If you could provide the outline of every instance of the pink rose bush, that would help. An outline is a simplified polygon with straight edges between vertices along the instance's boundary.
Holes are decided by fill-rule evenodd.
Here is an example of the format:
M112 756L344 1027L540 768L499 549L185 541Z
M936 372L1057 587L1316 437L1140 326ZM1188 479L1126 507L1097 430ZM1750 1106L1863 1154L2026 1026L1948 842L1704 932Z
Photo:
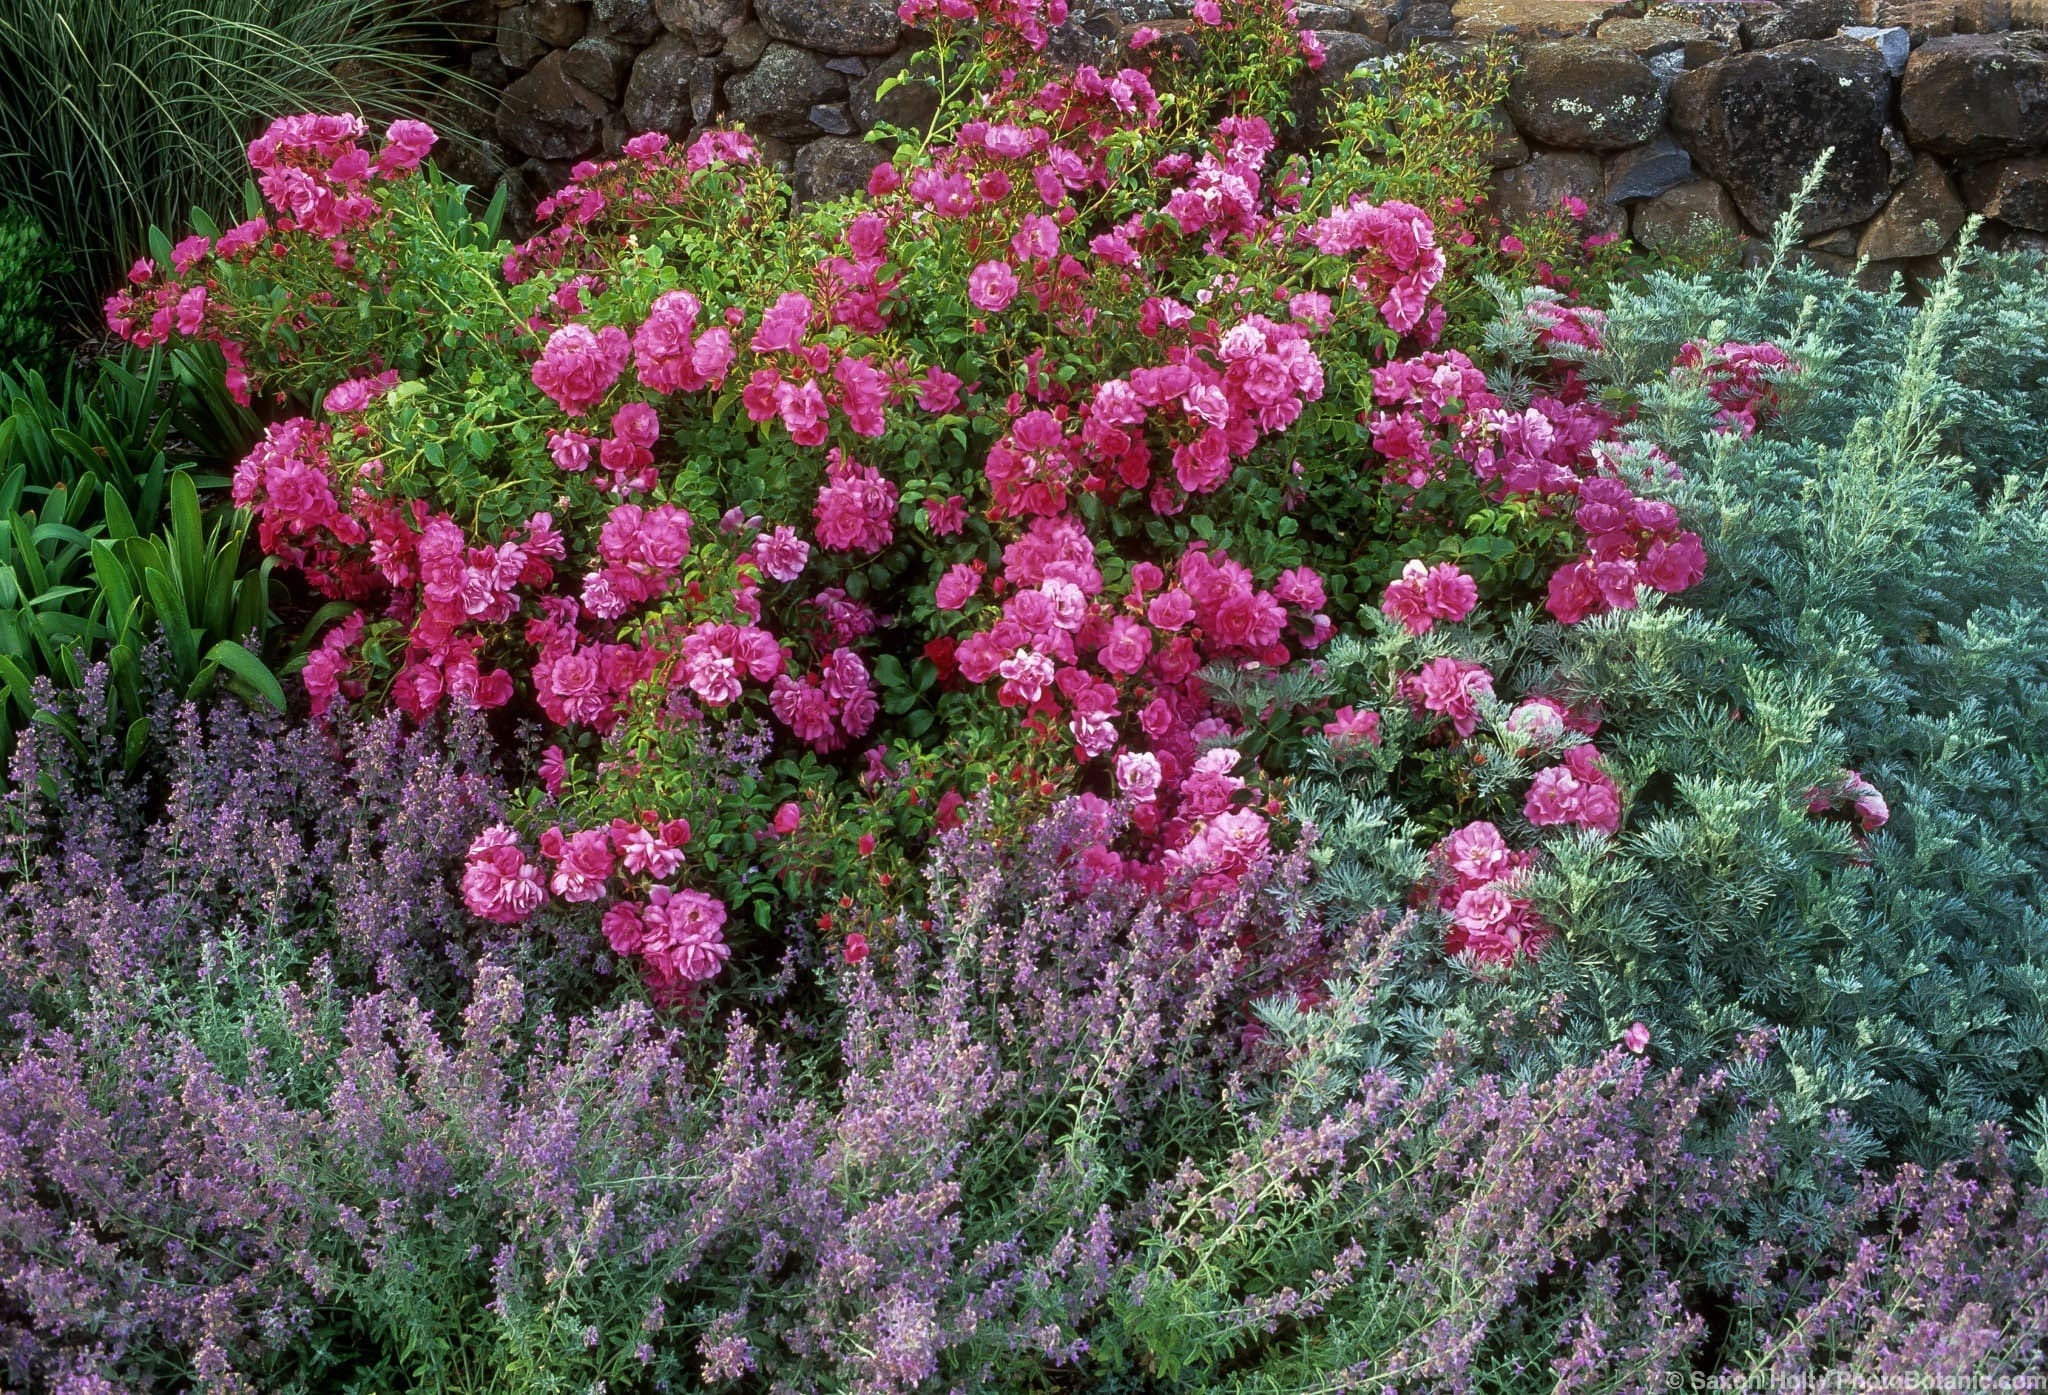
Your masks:
M1601 769L1598 753L1589 744L1570 748L1563 763L1539 772L1525 796L1524 813L1532 826L1576 826L1610 834L1618 830L1621 812L1619 793L1611 778Z
M1463 620L1477 604L1478 593L1475 581L1454 565L1448 564L1426 567L1418 560L1411 560L1404 565L1402 575L1387 586L1381 607L1388 616L1398 621L1413 635L1427 635L1439 620L1454 622Z
M1727 342L1715 347L1694 340L1681 348L1677 368L1698 378L1719 410L1716 418L1721 428L1749 436L1779 408L1778 385L1796 374L1797 367L1777 344Z
M1622 421L1588 395L1569 364L1535 363L1529 405L1512 410L1444 334L1447 249L1423 207L1358 194L1359 170L1282 153L1269 110L1222 86L1213 125L1170 126L1149 66L1059 68L1039 55L1061 4L916 1L903 10L981 65L949 136L875 165L865 199L793 236L787 191L745 134L638 135L541 202L537 231L503 255L449 259L431 296L390 250L449 217L459 195L422 161L433 133L401 121L373 151L353 118L285 118L250 148L272 214L136 273L106 307L110 327L134 343L218 342L250 392L304 391L320 411L275 422L234 476L233 501L253 511L262 548L349 612L313 642L303 680L316 713L342 701L532 713L553 728L526 839L494 829L463 873L465 901L485 919L516 924L545 904L601 906L607 940L669 998L719 975L734 897L732 840L825 855L780 817L715 818L716 794L634 755L670 743L770 742L783 754L782 794L819 795L821 811L885 791L912 846L953 819L969 775L1037 801L1054 792L1127 801L1130 814L1081 852L1093 875L1217 905L1294 840L1269 770L1212 688L1216 672L1259 673L1313 659L1372 602L1412 640L1433 642L1537 576L1550 614L1567 624L1692 586L1705 571L1701 541L1629 469ZM1410 717L1471 741L1501 702L1485 663L1433 650L1397 678ZM1315 55L1281 2L1254 0L1198 27L1218 71L1296 72ZM1528 790L1528 823L1616 831L1624 800L1590 747L1571 747ZM1541 944L1541 929L1500 877L1471 884L1459 941L1487 954ZM1768 354L1729 349L1695 362L1734 413L1767 411ZM1505 561L1462 563L1456 516L1509 506L1532 521ZM1598 346L1599 315L1545 300L1528 309L1538 349ZM1377 759L1385 712L1348 706L1319 724L1332 749ZM899 773L941 753L942 784L926 790Z
M1448 952L1495 964L1510 964L1520 955L1537 953L1551 933L1535 916L1526 897L1517 894L1521 875L1535 862L1533 853L1512 851L1492 822L1476 821L1453 832L1430 851L1435 878L1432 893L1436 905L1450 917L1444 945Z

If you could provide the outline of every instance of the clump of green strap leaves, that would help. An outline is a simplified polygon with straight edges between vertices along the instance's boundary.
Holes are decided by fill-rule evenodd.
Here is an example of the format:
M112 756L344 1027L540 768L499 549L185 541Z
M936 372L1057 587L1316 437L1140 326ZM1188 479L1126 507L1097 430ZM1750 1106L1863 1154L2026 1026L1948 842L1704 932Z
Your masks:
M167 662L169 684L194 698L224 681L244 697L284 707L283 687L263 656L273 628L271 559L245 568L250 518L243 510L201 508L200 487L218 480L199 473L206 464L232 458L253 431L253 421L221 392L217 367L196 354L157 355L139 362L104 361L66 377L54 392L38 373L0 374L0 681L0 748L11 747L16 730L31 720L64 726L69 719L36 700L37 680L76 689L92 664L107 664L130 768L140 761L151 732L143 664Z

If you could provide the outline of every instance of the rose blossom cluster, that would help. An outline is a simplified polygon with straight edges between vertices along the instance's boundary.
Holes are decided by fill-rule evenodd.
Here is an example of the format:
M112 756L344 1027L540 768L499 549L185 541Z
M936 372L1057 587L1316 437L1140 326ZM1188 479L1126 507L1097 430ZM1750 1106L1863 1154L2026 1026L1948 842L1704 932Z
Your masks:
M652 491L660 481L654 453L662 434L658 414L645 402L628 402L613 414L609 435L595 438L573 429L549 431L548 442L549 455L557 467L567 473L581 474L590 468L593 458L608 474L605 492L625 497Z
M1477 728L1482 712L1482 704L1495 698L1492 674L1484 665L1446 655L1430 660L1414 673L1403 676L1396 687L1399 695L1417 709L1448 719L1459 737L1469 737Z
M1521 956L1538 954L1553 932L1536 915L1520 887L1521 874L1535 862L1535 852L1511 850L1493 823L1479 820L1462 826L1435 845L1430 854L1432 877L1425 884L1425 895L1450 918L1444 948L1451 954L1466 954L1482 962L1505 965Z
M840 244L850 256L829 255L819 259L812 272L820 312L831 325L846 327L860 334L881 335L890 327L892 311L891 298L902 282L902 273L890 274L890 220L878 210L868 210L851 219L841 234Z
M1085 68L1006 84L948 145L873 172L870 208L813 246L791 289L750 284L743 305L699 287L628 304L618 260L637 226L754 217L771 181L745 137L711 132L681 152L661 135L636 136L618 161L580 166L503 270L543 312L513 329L547 433L570 548L543 513L492 547L476 543L422 501L377 499L379 428L405 415L376 407L394 385L382 363L358 365L327 407L345 423L280 430L246 465L267 548L303 567L324 592L384 606L381 619L353 617L321 642L307 681L347 692L393 625L421 629L427 653L408 664L400 701L423 712L443 695L504 702L513 677L475 664L484 634L524 637L532 694L550 720L611 733L636 687L666 688L672 710L717 715L750 701L817 753L855 748L880 720L875 648L915 619L851 568L908 535L931 552L938 617L924 652L951 688L977 684L1024 729L1071 747L1128 801L1132 834L1087 850L1090 871L1216 901L1271 855L1278 806L1198 675L1205 664L1285 665L1330 637L1323 579L1306 566L1264 576L1208 544L1164 548L1143 531L1098 560L1100 509L1141 502L1165 517L1218 490L1325 394L1319 337L1372 312L1425 345L1436 332L1428 301L1444 265L1429 219L1409 205L1355 200L1319 217L1302 213L1304 183L1287 168L1268 175L1276 143L1265 120L1235 115L1152 168L1163 194L1112 224L1090 213L1125 178L1122 137L1163 110L1145 73ZM717 973L724 907L671 883L683 846L657 827L549 831L531 857L511 839L480 840L463 883L479 914L516 918L549 895L571 905L617 898L604 920L611 943L671 988ZM1506 492L1576 495L1601 481L1592 446L1613 423L1567 393L1510 415L1461 355L1421 353L1375 372L1373 435L1400 478L1419 485L1454 457ZM778 453L823 469L807 523L729 515L714 537L662 492L663 417L683 425L698 407L659 398L729 392ZM959 281L940 293L967 331L998 345L1097 332L1100 307L1113 307L1140 337L1110 375L1079 374L1043 348L977 365L978 383L902 356L901 307L927 292L892 273L891 244L959 242ZM902 494L880 468L892 413L909 401L926 414L959 413L991 447L982 464L987 497L943 474L921 506L925 528L897 527ZM1348 259L1347 288L1336 297L1225 271L1172 294L1152 280L1207 248L1309 263L1309 252ZM1469 614L1477 595L1470 576L1416 562L1386 593L1387 612L1418 633ZM1439 657L1406 680L1411 701L1469 737L1493 693L1484 667ZM912 0L925 18L1019 26L1057 6ZM1658 543L1621 528L1588 544L1646 568ZM1346 710L1326 730L1334 743L1376 743L1379 714ZM1597 821L1597 799L1560 787L1567 822ZM574 550L560 590L549 565Z
M781 679L786 667L786 654L772 635L755 625L707 622L698 624L683 640L679 652L677 678L705 707L717 710L742 696L745 680L767 685Z
M1510 411L1488 387L1484 374L1460 352L1430 352L1391 361L1372 370L1375 402L1381 407L1368 420L1375 448L1387 461L1386 478L1416 489L1441 478L1453 459L1506 495L1571 495L1584 475L1597 474L1606 466L1597 448L1606 443L1616 423L1598 405L1581 396L1538 394L1520 412Z
M145 348L179 337L217 343L227 363L226 386L237 403L251 403L245 342L217 319L219 283L204 273L207 260L230 265L248 261L263 247L294 233L325 243L335 268L350 269L355 264L345 235L381 217L382 207L372 193L374 180L393 180L416 171L438 139L431 127L412 119L392 122L375 156L359 145L366 128L358 116L309 114L278 117L246 150L259 189L277 216L247 219L214 239L195 234L175 244L169 274L146 257L131 268L128 285L108 298L103 311L108 329L126 341Z
M1151 124L1162 109L1146 73L1132 68L1106 75L1091 64L1082 66L1022 95L1000 119L966 121L948 145L927 152L927 161L905 175L889 163L874 167L867 188L878 209L899 221L941 220L962 225L980 246L1007 254L985 257L970 275L969 293L979 308L1000 314L1021 290L1044 312L1059 308L1080 312L1073 292L1097 273L1061 246L1060 229L1075 217L1074 195L1108 188L1112 180L1105 143L1118 132ZM1136 257L1109 256L1111 265L1134 263ZM1026 222L1033 213L1049 222Z
M886 375L867 357L837 350L822 342L805 342L817 312L810 298L787 291L764 313L748 347L763 360L748 379L741 397L748 418L757 423L779 420L795 444L806 446L825 445L832 412L837 411L855 434L873 439L885 431L884 411L895 393Z
M828 455L825 485L821 488L815 505L816 535L821 546L838 551L871 553L890 545L899 495L896 487L871 466L863 465L836 447Z
M1415 330L1431 312L1428 298L1445 273L1445 258L1435 241L1433 220L1422 210L1399 200L1376 206L1360 196L1322 218L1306 234L1307 240L1323 255L1358 257L1351 274L1351 283L1376 303L1389 327L1404 334ZM1432 338L1442 319L1440 306L1428 336Z
M1013 35L1034 50L1043 49L1052 31L1067 21L1068 0L901 0L896 10L903 25L928 30L944 26L985 26L996 36Z
M1563 763L1538 772L1525 796L1524 813L1531 824L1538 827L1569 825L1611 834L1618 831L1621 814L1619 791L1602 766L1599 754L1591 745L1578 745L1565 752Z
M687 511L668 503L648 510L629 503L614 507L598 535L598 555L605 565L584 578L582 598L585 611L601 619L615 620L668 591L689 549L691 520Z
M721 387L736 356L729 326L715 322L699 330L697 323L703 305L687 290L676 290L658 296L632 339L634 369L640 384L657 393L694 392Z
M523 637L538 652L530 674L535 699L553 723L588 725L600 733L610 732L624 713L626 701L635 689L659 670L665 657L645 639L638 645L586 638L579 625L581 609L573 599L552 596L541 602L542 615L527 622Z
M570 416L582 416L604 397L626 368L633 349L625 331L614 325L595 330L583 324L568 324L553 331L530 371L534 384Z
M1036 518L1006 551L994 598L978 603L982 577L973 568L953 567L942 577L935 597L943 609L965 612L973 630L929 649L944 673L995 686L997 701L1048 727L1062 727L1083 759L1111 758L1120 789L1135 801L1133 824L1150 842L1155 856L1121 862L1117 875L1159 886L1172 877L1191 877L1209 895L1260 861L1266 820L1247 781L1204 745L1229 734L1197 672L1209 662L1232 659L1283 665L1297 650L1319 646L1331 631L1321 579L1304 567L1285 572L1270 588L1260 588L1245 566L1197 544L1178 559L1171 575L1153 562L1136 563L1122 595L1107 595L1092 541L1078 521L1065 515Z
M377 217L380 209L366 191L372 177L390 179L417 169L438 139L432 128L416 120L398 120L387 129L384 145L374 159L358 145L366 130L360 118L350 115L295 115L278 118L248 146L247 155L263 197L283 214L278 226L285 231L296 226L322 238L334 238Z
M506 824L496 824L479 833L469 846L460 885L465 905L475 915L498 924L515 924L524 921L545 902L547 893L543 874L520 847L517 832Z
M707 130L685 147L677 147L665 133L647 132L627 140L617 161L577 163L570 171L570 181L536 205L535 218L540 230L505 257L502 268L506 281L517 286L552 268L602 268L608 255L601 231L627 230L657 214L669 216L679 209L701 209L706 218L731 217L732 200L727 189L706 186L699 176L708 171L746 174L760 169L759 153L749 137L738 131Z
M840 647L829 653L817 671L775 677L769 703L773 714L799 738L821 753L830 753L867 734L880 710L866 665L850 648Z
M1574 520L1585 535L1585 553L1551 575L1546 608L1564 624L1634 605L1637 585L1672 594L1691 587L1704 575L1705 552L1697 535L1680 527L1677 511L1666 503L1641 499L1614 472L1618 465L1611 443L1613 419L1585 398L1537 395L1522 412L1509 412L1487 388L1484 375L1461 354L1451 351L1395 360L1373 370L1375 400L1388 409L1375 412L1369 422L1375 447L1388 461L1388 478L1416 489L1442 477L1448 461L1456 458L1506 495L1577 497ZM1425 633L1436 618L1429 610L1426 581L1405 572L1389 589L1383 608L1415 633ZM1597 321L1571 320L1576 337L1597 336Z
M513 676L503 668L484 669L479 661L482 649L521 608L522 594L541 594L551 586L567 548L549 513L535 514L522 529L493 545L474 544L450 518L430 512L421 500L398 505L355 488L344 508L330 479L329 430L301 417L274 424L234 472L230 498L256 514L259 541L265 551L297 565L326 594L380 609L403 633L402 657L391 688L393 700L415 716L425 716L447 699L472 710L500 706L513 696ZM325 711L350 675L350 665L330 634L304 675L316 711ZM340 632L351 643L364 633L360 615Z
M1437 621L1461 622L1475 607L1478 597L1476 581L1452 563L1429 566L1416 558L1405 563L1401 576L1386 587L1381 606L1383 612L1403 625L1411 635L1421 636L1430 633Z
M1710 398L1718 405L1717 421L1723 428L1747 437L1776 413L1779 403L1776 381L1797 369L1788 355L1776 344L1727 342L1713 348L1701 341L1690 341L1679 351L1678 368L1700 375Z
M727 907L705 892L663 884L680 870L692 830L687 820L649 820L642 824L615 819L610 826L565 833L558 827L548 828L539 841L540 862L528 856L514 829L501 823L485 830L470 844L461 881L464 903L473 914L499 924L519 924L554 897L572 905L616 898L602 916L602 929L613 951L637 961L655 995L672 1000L716 976L731 953L721 934Z
M1432 852L1432 877L1418 890L1451 918L1444 945L1451 954L1469 953L1482 960L1504 964L1539 950L1550 935L1521 889L1521 875L1537 863L1538 851L1509 849L1495 823L1471 822L1440 842ZM1575 827L1613 836L1620 829L1622 796L1595 746L1582 741L1563 750L1560 762L1537 772L1523 796L1523 815L1534 828ZM1471 738L1494 695L1492 675L1482 665L1444 655L1399 680L1396 692L1418 709L1447 718L1457 738ZM1508 750L1528 753L1558 747L1573 733L1591 737L1602 723L1591 711L1539 694L1524 698L1503 723ZM1335 748L1379 740L1378 717L1346 706L1322 729Z
M1608 476L1581 481L1575 520L1586 537L1586 555L1551 575L1545 607L1561 621L1570 625L1590 615L1634 608L1638 585L1673 594L1691 587L1705 575L1705 550L1697 534L1681 528L1677 511L1671 504L1638 498L1623 481Z
M1219 335L1199 334L1166 349L1166 362L1101 382L1080 410L1077 430L1064 410L1032 409L1012 419L1005 435L990 449L984 468L998 517L1056 516L1065 510L1075 488L1143 490L1152 482L1153 453L1147 437L1148 423L1161 430L1170 453L1176 493L1164 480L1153 487L1150 506L1159 513L1177 513L1187 495L1213 493L1262 439L1294 424L1306 402L1320 400L1324 386L1322 368L1302 327L1253 315Z
M1230 240L1254 240L1264 231L1269 221L1263 206L1263 165L1277 144L1268 123L1260 117L1227 117L1217 128L1215 147L1192 159L1184 155L1168 156L1163 173L1186 173L1186 181L1171 194L1161 212L1183 237L1202 235L1207 252L1219 253Z
M1488 412L1501 406L1499 400L1488 390L1484 374L1460 352L1431 352L1392 361L1372 369L1374 401L1382 408L1367 418L1374 449L1384 459L1386 479L1418 489L1441 477L1450 458L1456 458L1480 473L1490 441Z

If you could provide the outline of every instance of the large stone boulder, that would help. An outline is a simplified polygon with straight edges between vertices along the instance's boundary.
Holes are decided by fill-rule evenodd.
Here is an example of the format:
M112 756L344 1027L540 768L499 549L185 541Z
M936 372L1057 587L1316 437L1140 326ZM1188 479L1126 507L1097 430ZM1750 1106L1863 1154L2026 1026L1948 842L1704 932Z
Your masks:
M1678 186L1636 207L1632 229L1634 240L1653 251L1670 253L1686 250L1716 239L1740 239L1744 230L1735 205L1725 189L1711 180L1696 180Z
M2012 227L2048 233L2048 157L2036 156L1998 161L1972 169L1962 177L1963 190L1971 208Z
M636 57L633 47L601 34L585 36L566 51L563 59L564 71L571 79L608 100L617 100L624 89Z
M884 148L859 139L836 136L823 136L806 144L796 153L794 185L799 200L806 202L824 202L863 190L874 167L888 158Z
M663 26L652 0L593 0L590 15L590 32L636 48L649 43L661 33Z
M1712 36L1700 25L1666 15L1658 18L1625 17L1604 21L1598 28L1596 36L1601 42L1630 51L1662 75L1674 76L1677 72L1702 66L1726 56L1730 51L1729 44Z
M1756 0L1661 0L1644 9L1643 18L1653 20L1679 20L1700 29L1729 53L1742 51L1741 25L1754 11Z
M877 55L893 52L901 39L902 27L894 0L757 0L757 16L772 38L831 53Z
M1621 0L1455 0L1451 7L1452 33L1458 39L1480 41L1498 37L1522 39L1590 36L1599 22L1628 8Z
M939 99L935 66L926 50L903 50L875 64L864 77L852 85L850 106L855 123L863 132L885 122L902 130L920 133L928 130L936 115ZM884 95L881 89L899 74L906 75Z
M1832 150L1823 179L1802 213L1802 234L1808 236L1862 221L1878 210L1890 195L1890 158L1883 143L1890 100L1890 82L1879 54L1853 41L1801 41L1774 49L1731 56L1677 79L1670 92L1671 126L1698 166L1727 188L1745 217L1763 229L1789 209L1805 179L1824 152Z
M1661 129L1665 114L1664 88L1648 65L1627 50L1585 38L1525 44L1511 82L1508 104L1519 131L1537 141L1570 149L1612 151L1644 143Z
M747 0L654 0L656 10L664 26L673 34L687 37L701 56L715 53L747 20Z
M1868 225L1856 247L1857 255L1877 262L1935 255L1947 247L1967 218L1967 211L1940 162L1921 153L1914 158L1911 173L1886 206Z
M499 10L496 17L495 51L499 60L508 71L523 72L529 70L548 53L550 46L533 31L528 6L513 5Z
M1902 76L1911 54L1911 35L1906 28L1899 26L1862 26L1852 25L1843 27L1840 32L1841 36L1871 46L1884 59L1887 70L1894 77Z
M1692 179L1694 173L1689 155L1667 134L1659 134L1655 139L1612 156L1605 163L1604 196L1607 202L1616 204L1655 197Z
M718 66L716 60L699 55L690 36L670 32L642 51L634 61L622 103L622 116L631 132L661 131L680 138L694 126L705 125L715 113L718 96Z
M1774 47L1790 42L1827 38L1858 19L1856 0L1780 0L1776 3L1757 4L1741 22L1740 31L1745 47L1752 49Z
M2048 145L2048 34L1974 35L1932 39L1914 52L1906 67L1899 100L1909 138L1915 146L1954 158L1976 160L2028 152Z
M1495 172L1491 181L1489 204L1494 214L1509 222L1559 214L1567 197L1583 200L1588 207L1588 231L1594 233L1619 232L1624 226L1623 214L1603 199L1603 169L1599 158L1586 152L1541 151L1517 166Z
M600 144L602 123L609 107L605 99L573 79L564 70L565 51L555 50L539 61L532 70L509 86L502 94L494 122L501 143L522 154L544 160L573 160L594 152Z
M1412 0L1399 19L1390 26L1388 42L1394 47L1401 48L1417 43L1450 42L1458 23L1453 14L1453 7L1449 0Z
M526 0L527 22L532 33L550 47L568 47L581 38L587 27L589 13L585 0Z
M757 22L749 21L741 26L728 38L720 57L730 70L750 68L760 61L770 41L765 31Z
M1365 0L1365 3L1353 3L1347 6L1348 22L1340 26L1365 35L1380 42L1390 42L1392 26L1402 18L1410 0Z
M755 134L800 140L818 133L809 116L813 107L841 100L847 93L846 77L827 68L814 53L785 44L773 42L753 69L727 81L724 93L733 117Z

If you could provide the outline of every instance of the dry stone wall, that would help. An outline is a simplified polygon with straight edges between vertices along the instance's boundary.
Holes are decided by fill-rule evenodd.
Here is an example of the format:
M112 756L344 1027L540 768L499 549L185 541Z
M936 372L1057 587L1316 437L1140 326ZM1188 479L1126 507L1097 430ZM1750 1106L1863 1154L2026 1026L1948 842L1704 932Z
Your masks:
M1667 248L1705 226L1739 238L1760 235L1784 211L1822 151L1833 152L1802 229L1808 255L1846 270L1867 256L1876 276L1918 271L1951 244L1972 209L1991 219L1988 241L2048 246L2048 0L1367 0L1297 6L1303 26L1317 31L1330 58L1314 83L1324 89L1396 47L1512 41L1520 57L1494 155L1494 204L1512 216L1554 208L1567 195L1586 200L1596 229L1625 230L1649 248ZM827 198L860 186L880 152L862 136L882 121L913 130L930 120L936 93L917 78L921 37L899 24L893 0L471 0L471 27L492 37L471 52L471 74L495 94L493 139L464 176L509 182L518 206L562 182L575 161L615 152L632 133L658 129L681 139L716 121L743 124L789 169L803 198ZM1173 35L1186 29L1186 0L1077 0L1053 47L1067 61L1113 62L1139 24ZM912 78L883 95L884 84L905 71Z

